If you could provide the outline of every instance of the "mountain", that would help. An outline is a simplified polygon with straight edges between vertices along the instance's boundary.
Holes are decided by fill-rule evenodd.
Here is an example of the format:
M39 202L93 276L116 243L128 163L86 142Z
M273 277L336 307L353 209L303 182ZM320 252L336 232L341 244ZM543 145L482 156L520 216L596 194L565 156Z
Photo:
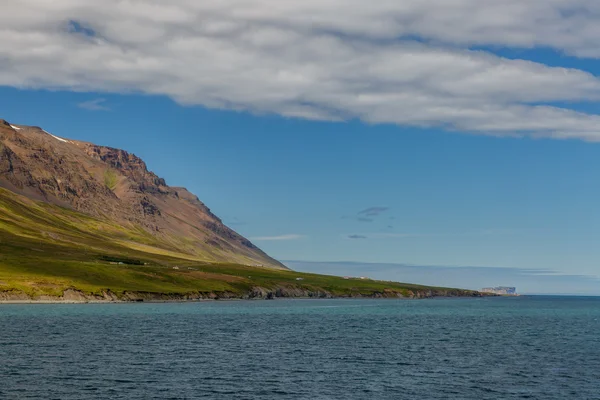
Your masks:
M37 127L12 124L0 119L0 187L23 196L77 211L104 221L110 221L132 230L143 230L156 239L155 246L163 250L180 253L202 261L215 262L225 262L282 269L286 267L268 256L248 240L230 229L195 196L184 188L167 186L165 180L148 170L144 161L127 151L80 141L62 138Z
M183 188L168 186L164 180L148 170L143 160L126 151L56 136L38 127L12 124L0 119L0 301L110 301L189 300L224 298L325 297L387 297L480 296L478 292L354 278L293 272L260 250L249 241L224 225L197 197Z

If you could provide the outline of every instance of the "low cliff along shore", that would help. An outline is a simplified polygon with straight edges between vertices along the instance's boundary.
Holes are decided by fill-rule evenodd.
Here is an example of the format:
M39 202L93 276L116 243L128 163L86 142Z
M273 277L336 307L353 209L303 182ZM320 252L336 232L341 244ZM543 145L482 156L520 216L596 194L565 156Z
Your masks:
M390 290L365 294L360 293L334 294L325 290L308 290L299 288L281 287L273 289L268 289L260 287L256 287L244 294L230 292L188 293L184 294L170 293L130 292L115 293L109 290L103 291L98 294L86 293L80 290L72 289L67 289L60 295L49 295L45 294L31 295L21 291L15 290L4 291L0 292L0 303L109 303L132 302L177 302L223 300L270 300L284 298L322 299L341 298L367 298L412 299L422 299L438 297L481 297L486 295L478 292L456 289L445 289L396 291Z

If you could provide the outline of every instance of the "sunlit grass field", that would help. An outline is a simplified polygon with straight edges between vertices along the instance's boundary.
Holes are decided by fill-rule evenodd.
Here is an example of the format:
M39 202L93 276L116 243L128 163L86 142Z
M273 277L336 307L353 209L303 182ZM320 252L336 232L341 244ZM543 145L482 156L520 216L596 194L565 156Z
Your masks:
M229 264L210 263L200 257L182 253L139 227L114 224L63 208L31 200L0 188L0 291L19 291L33 297L42 295L59 296L67 289L75 289L90 294L98 294L108 290L118 295L127 292L137 292L181 295L193 293L226 293L242 296L258 286L270 290L277 288L297 288L313 292L324 291L337 296L361 295L366 296L392 291L407 296L416 291L444 289L408 284L355 279ZM456 294L468 295L472 292L456 290Z

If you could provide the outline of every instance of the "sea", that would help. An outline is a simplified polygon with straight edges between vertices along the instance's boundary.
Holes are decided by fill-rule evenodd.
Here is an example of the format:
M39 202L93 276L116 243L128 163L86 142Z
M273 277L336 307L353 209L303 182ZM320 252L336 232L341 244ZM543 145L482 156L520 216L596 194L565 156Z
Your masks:
M545 399L600 399L600 298L523 296L502 298L465 298L413 300L336 299L330 300L217 301L192 303L62 304L0 304L0 399Z

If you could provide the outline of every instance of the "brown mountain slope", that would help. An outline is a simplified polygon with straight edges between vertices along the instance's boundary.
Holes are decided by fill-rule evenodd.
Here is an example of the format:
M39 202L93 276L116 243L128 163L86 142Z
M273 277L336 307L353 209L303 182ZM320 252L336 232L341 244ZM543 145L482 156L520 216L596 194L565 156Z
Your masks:
M140 227L157 238L165 250L176 251L210 262L226 262L274 268L285 268L282 264L267 255L249 241L226 226L194 195L183 188L169 187L164 180L148 170L144 162L134 155L122 150L54 136L40 128L13 124L0 119L0 187L25 196L71 209L132 228Z

